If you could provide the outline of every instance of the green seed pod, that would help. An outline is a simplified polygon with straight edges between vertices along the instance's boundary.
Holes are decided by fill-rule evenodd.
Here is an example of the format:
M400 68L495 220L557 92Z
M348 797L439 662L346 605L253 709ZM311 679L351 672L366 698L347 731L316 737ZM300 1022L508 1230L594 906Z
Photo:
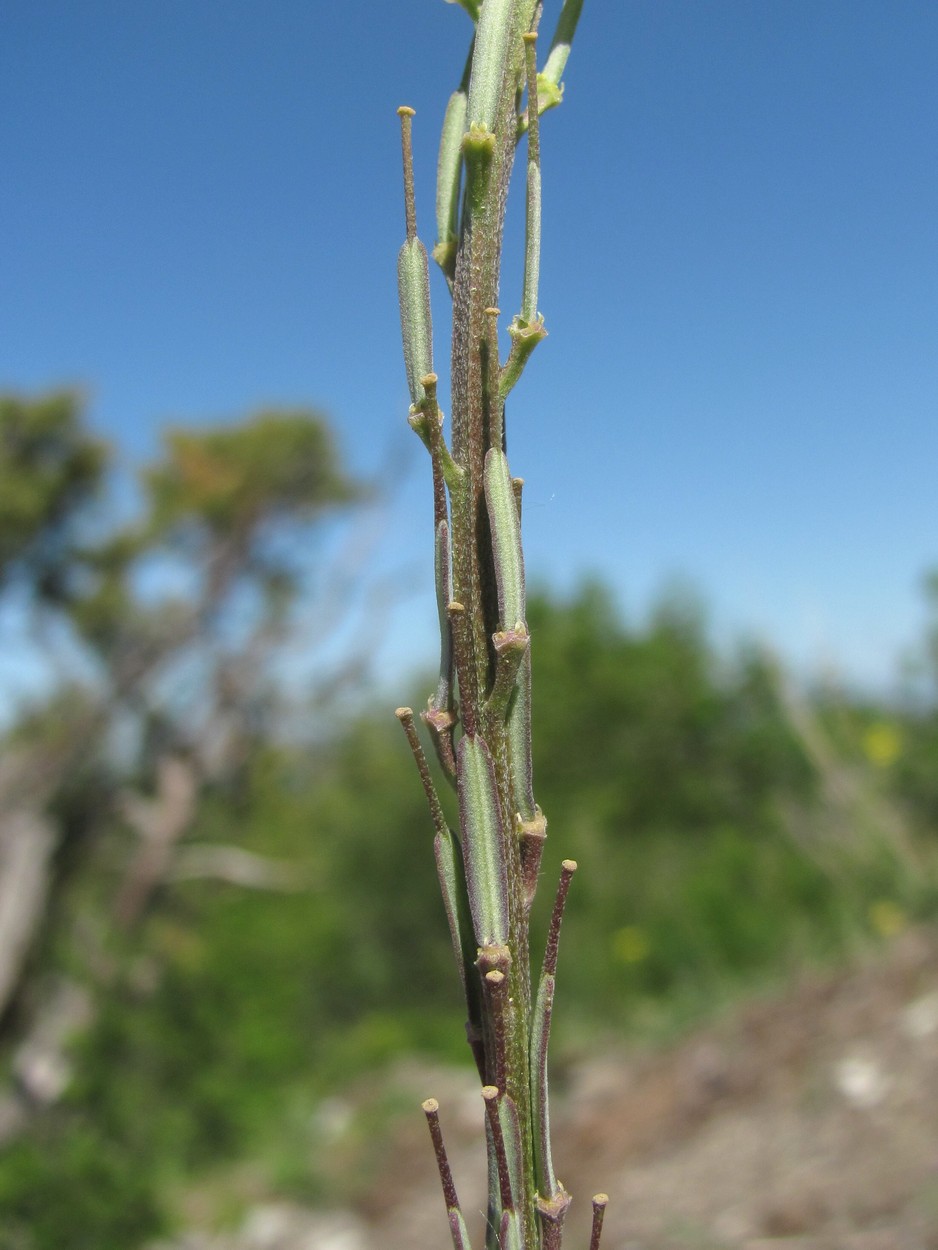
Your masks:
M445 273L450 274L454 268L458 230L459 193L462 162L462 141L466 126L467 97L465 92L457 91L451 96L445 113L438 160L436 198L437 244L432 253Z
M537 306L539 274L541 226L541 178L539 166L530 161L527 171L527 203L525 257L523 291L521 315L522 320L529 325L534 324L537 319Z
M530 1061L531 1101L537 1184L540 1192L548 1197L553 1196L558 1187L552 1164L547 1069L547 1055L555 986L555 977L545 973L541 978L532 1017L530 1036Z
M548 1047L553 1004L560 931L569 887L577 866L576 861L564 859L552 913L541 976L530 1027L530 1086L535 1156L535 1175L539 1193L555 1208L553 1217L562 1220L566 1207L564 1192L554 1173L551 1157L547 1068Z
M501 1250L522 1250L521 1227L518 1211L504 1211L500 1224L499 1243Z
M539 87L543 86L548 89L548 100L540 105L540 111L559 103L562 96L561 80L569 54L583 6L583 0L565 0L558 19L548 58L542 73L539 77ZM553 88L553 96L549 90Z
M457 774L462 849L469 902L477 943L481 947L507 944L509 929L508 886L502 823L492 757L484 739L467 735L462 737L457 748Z
M441 643L439 676L437 690L431 705L432 710L437 711L450 708L452 700L453 663L452 632L448 611L448 605L452 599L452 579L448 520L439 520L436 526L434 549L434 563L436 595Z
M506 456L500 448L491 448L486 455L484 469L484 485L493 543L493 549L501 623L504 629L514 629L525 620L525 585L519 516Z
M425 394L421 379L432 372L432 323L431 319L428 256L423 243L415 237L404 242L398 257L398 282L404 356L411 401L416 406L423 401Z
M534 800L531 736L531 671L530 650L523 657L517 673L515 693L509 709L508 726L508 737L511 766L512 801L515 812L525 821L531 821L535 818L537 810Z
M503 1138L513 1201L513 1206L517 1208L518 1200L523 1191L523 1164L524 1154L520 1122L516 1105L508 1095L504 1094L500 1099L498 1105L499 1120Z
M470 1242L467 1228L461 1212L457 1207L448 1210L450 1229L454 1245L454 1250L471 1250Z
M462 881L458 847L454 835L447 828L443 833L437 834L434 840L434 855L448 924L459 975L466 996L470 1022L481 1025L480 993L476 977L466 977L466 969L475 959L475 948L470 920L467 913L465 891Z
M500 99L502 93L512 39L515 35L513 9L517 0L484 0L478 22L471 71L468 102L468 118L470 123L481 125L488 131L495 132Z

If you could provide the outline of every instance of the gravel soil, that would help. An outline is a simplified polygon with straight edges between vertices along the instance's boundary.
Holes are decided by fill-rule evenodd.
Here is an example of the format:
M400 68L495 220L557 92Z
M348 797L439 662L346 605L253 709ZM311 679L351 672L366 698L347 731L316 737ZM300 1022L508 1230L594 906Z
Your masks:
M783 995L748 1003L664 1053L610 1055L585 1061L565 1073L562 1099L553 1111L556 1169L574 1198L564 1243L574 1250L588 1246L589 1196L599 1190L610 1194L603 1239L604 1250L676 1250L714 1248L762 1250L938 1250L938 939L934 933L908 932L887 950L836 973L808 975ZM448 1244L445 1218L423 1124L400 1127L388 1166L364 1206L374 1245L393 1250L428 1250ZM425 1071L412 1077L415 1087L439 1097L452 1164L471 1231L477 1232L484 1182L478 1158L478 1093L449 1075L439 1088Z
M563 1243L570 1250L585 1250L589 1243L590 1195L599 1190L610 1194L602 1246L611 1250L938 1250L938 933L918 930L836 972L806 975L784 993L745 1002L721 1019L664 1051L605 1053L558 1069L558 1095L552 1102L556 1170L574 1197ZM481 1143L482 1109L477 1084L467 1070L438 1069L408 1060L392 1076L407 1111L395 1119L372 1157L380 1160L354 1207L319 1212L284 1203L260 1201L250 1209L238 1233L222 1235L193 1233L159 1250L441 1250L451 1244L432 1153L419 1102L430 1094L437 1098L454 1176L475 1248L480 1248L485 1181ZM337 1130L357 1113L354 1099L336 1116Z

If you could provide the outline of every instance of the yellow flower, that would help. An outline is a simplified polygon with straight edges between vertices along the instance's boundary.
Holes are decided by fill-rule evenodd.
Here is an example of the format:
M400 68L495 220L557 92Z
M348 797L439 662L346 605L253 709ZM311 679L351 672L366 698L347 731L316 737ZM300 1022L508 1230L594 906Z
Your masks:
M895 762L901 751L902 743L899 731L895 726L885 722L876 722L867 729L862 740L863 749L869 761L876 767L886 768Z
M629 925L620 929L613 935L612 944L613 953L618 960L627 964L639 963L648 956L650 947L648 938L644 931L637 926Z
M905 928L907 923L907 917L905 912L898 904L891 900L883 899L875 902L870 906L868 916L872 928L881 938L890 938L895 936Z

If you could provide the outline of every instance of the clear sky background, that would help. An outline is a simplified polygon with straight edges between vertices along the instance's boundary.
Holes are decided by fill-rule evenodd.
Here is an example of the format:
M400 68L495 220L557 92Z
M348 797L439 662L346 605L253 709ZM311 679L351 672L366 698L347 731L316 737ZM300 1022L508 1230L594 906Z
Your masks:
M938 559L938 7L931 0L586 0L561 107L543 119L544 230L540 305L550 332L508 405L512 472L524 476L528 576L567 588L589 569L603 572L634 619L675 576L699 587L720 639L760 635L803 670L829 664L854 681L883 683L922 629L921 574ZM431 0L5 0L0 26L0 386L30 392L72 382L87 387L91 424L115 443L126 466L156 454L163 423L232 420L264 403L313 404L330 414L351 468L371 474L399 442L412 457L383 538L379 567L418 569L422 589L397 610L386 644L393 658L433 657L428 464L405 424L407 401L397 322L395 259L403 234L397 104L414 105L419 233L432 245L435 157L443 106L461 71L472 23L458 7ZM516 193L500 301L507 321L519 306L521 201ZM447 375L448 298L442 279L433 286L438 372ZM549 34L560 0L548 0L543 29Z

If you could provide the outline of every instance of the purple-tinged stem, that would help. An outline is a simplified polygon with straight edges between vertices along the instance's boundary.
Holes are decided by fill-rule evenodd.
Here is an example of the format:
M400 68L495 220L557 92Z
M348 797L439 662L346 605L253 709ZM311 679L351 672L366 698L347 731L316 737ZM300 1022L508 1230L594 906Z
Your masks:
M500 1092L496 1087L489 1085L482 1088L482 1096L485 1101L486 1112L494 1145L498 1174L501 1206L503 1211L514 1210L514 1200L512 1192L511 1178L503 1132L498 1110Z
M424 791L427 799L434 828L441 837L448 834L448 826L437 794L432 779L426 757L414 727L414 712L409 706L396 709L395 714L403 728L416 763Z
M551 918L543 966L543 973L554 975L556 971L560 932L569 885L577 868L576 860L564 860Z
M605 1210L609 1200L608 1195L600 1193L594 1196L592 1200L592 1226L589 1250L599 1250Z
M427 1121L435 1153L451 1230L455 1250L471 1250L465 1224L462 1215L443 1139L439 1118L439 1105L436 1099L429 1098L422 1105Z

